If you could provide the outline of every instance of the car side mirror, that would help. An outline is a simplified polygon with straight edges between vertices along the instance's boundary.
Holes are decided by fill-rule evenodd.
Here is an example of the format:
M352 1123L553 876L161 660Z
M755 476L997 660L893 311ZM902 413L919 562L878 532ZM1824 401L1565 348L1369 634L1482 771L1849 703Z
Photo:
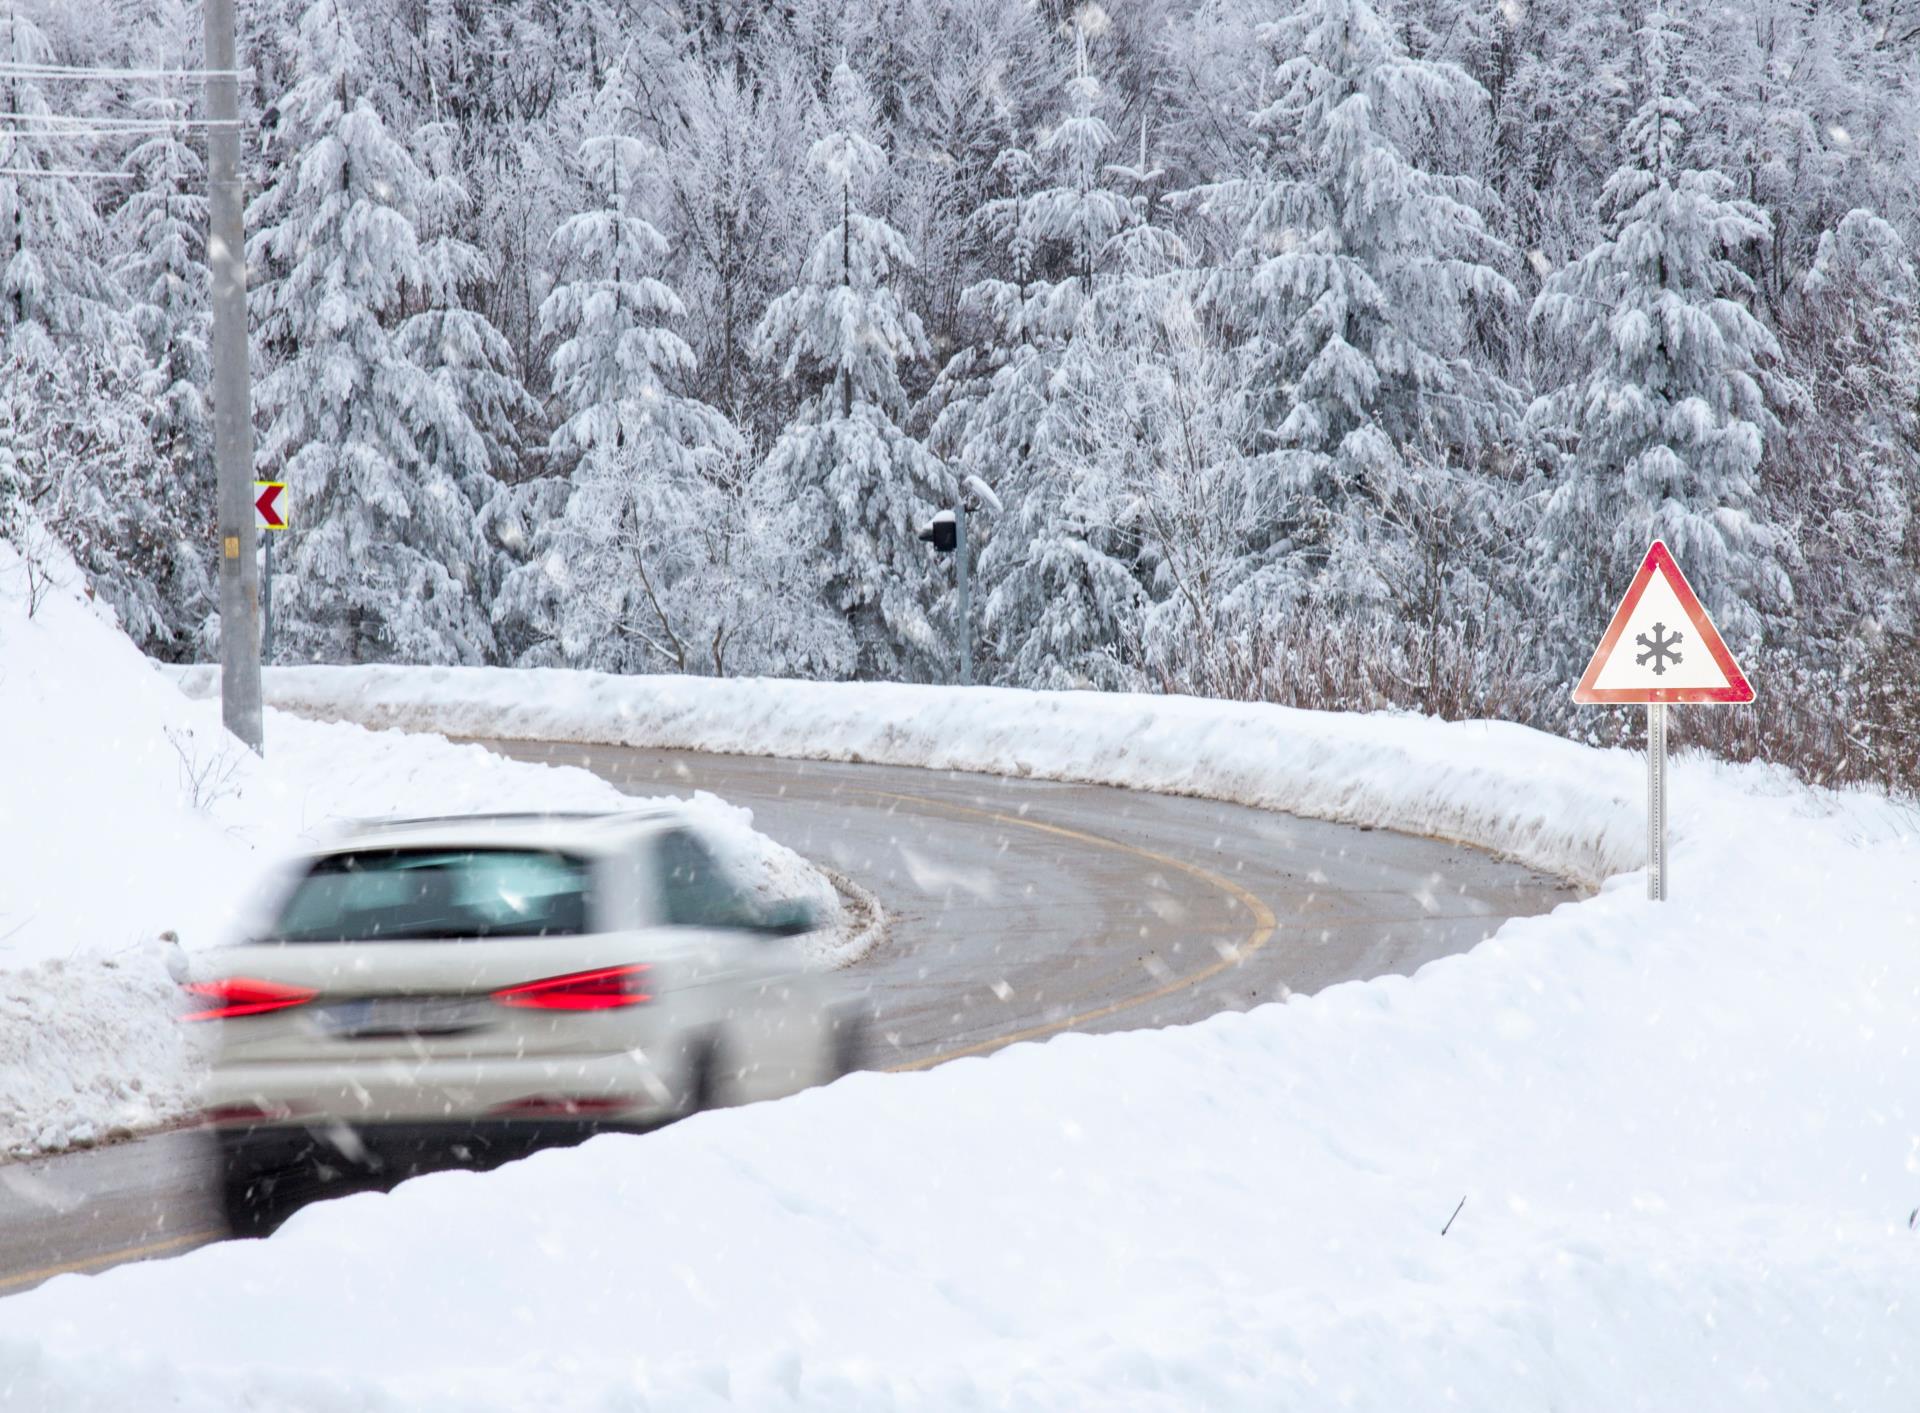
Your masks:
M823 920L818 909L806 899L788 899L773 904L767 909L760 929L771 935L785 937L797 936L817 929Z

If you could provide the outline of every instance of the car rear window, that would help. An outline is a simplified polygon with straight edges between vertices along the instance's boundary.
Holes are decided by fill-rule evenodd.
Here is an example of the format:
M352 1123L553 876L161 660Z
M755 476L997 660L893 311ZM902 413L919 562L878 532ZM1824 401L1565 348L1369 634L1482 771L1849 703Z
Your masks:
M580 934L587 930L588 863L583 859L553 851L502 849L388 849L337 854L318 859L293 892L262 941L295 943L349 941L447 940Z

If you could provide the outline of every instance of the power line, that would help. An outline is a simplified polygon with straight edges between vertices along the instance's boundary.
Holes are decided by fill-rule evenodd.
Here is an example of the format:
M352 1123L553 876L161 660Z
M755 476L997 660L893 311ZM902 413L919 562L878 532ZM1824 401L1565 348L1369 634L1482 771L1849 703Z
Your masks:
M0 177L36 177L109 180L137 180L137 174L125 172L114 172L51 168L0 168Z
M85 128L90 130L167 131L183 128L239 127L237 122L227 123L210 119L118 118L46 113L0 112L0 121L47 124L52 130L64 133L70 128Z
M0 146L9 141L36 146L55 146L72 141L94 139L105 140L177 133L176 129L157 127L149 129L107 129L82 127L38 130L0 127Z
M117 81L159 79L191 81L218 78L244 79L253 77L254 71L250 68L225 70L213 69L191 70L127 69L91 68L61 65L12 63L0 62L0 78L28 78L52 81L77 80L110 80Z

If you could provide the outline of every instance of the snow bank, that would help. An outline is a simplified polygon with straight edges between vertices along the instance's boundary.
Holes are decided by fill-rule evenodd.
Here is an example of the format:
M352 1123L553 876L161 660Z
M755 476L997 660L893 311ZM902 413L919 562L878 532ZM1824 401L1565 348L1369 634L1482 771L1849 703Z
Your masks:
M196 775L203 795L230 785L228 741L206 713L157 677L137 650L77 591L78 569L49 549L50 583L36 596L15 549L0 541L0 913L0 1154L83 1141L164 1121L186 1106L190 1057L173 1015L177 990L168 972L162 933L205 939L216 933L236 882L248 875L250 850L194 805Z
M1122 786L1222 800L1466 841L1589 885L1640 864L1644 856L1643 767L1625 752L1601 753L1512 724L1314 712L1168 696L604 675L560 670L388 667L275 668L264 675L267 700L287 710L378 726L513 739L560 740L934 767ZM1702 767L1682 761L1676 779L1673 830L1681 840L1695 827L1695 798L1684 783ZM190 668L176 674L190 696L217 692L218 669Z
M1138 699L575 679L563 674L311 671L274 674L276 701L446 729L1003 768L1187 790L1459 835L1580 876L1616 872L1591 899L1510 924L1467 956L1180 1029L1052 1040L911 1075L861 1075L778 1104L705 1115L648 1138L608 1138L481 1176L452 1173L306 1210L273 1238L49 1284L0 1303L0 1386L23 1407L88 1411L139 1401L184 1409L1053 1409L1562 1409L1908 1410L1920 1405L1912 1313L1920 1299L1920 1092L1913 1080L1920 1015L1920 849L1907 812L1880 798L1807 791L1774 771L1680 763L1671 902L1647 903L1640 864L1640 763L1522 731Z
M191 1108L197 1060L177 1023L177 950L219 942L272 860L353 818L491 809L600 809L630 807L637 802L588 772L512 762L474 745L268 713L264 763L222 730L215 703L187 701L75 588L79 572L50 554L54 581L30 612L25 571L13 549L0 542L0 983L0 1156L66 1146L167 1123ZM832 922L819 947L829 959L871 943L872 909L846 920L833 886L810 864L751 830L751 813L704 794L691 803L753 886L767 896L810 898Z

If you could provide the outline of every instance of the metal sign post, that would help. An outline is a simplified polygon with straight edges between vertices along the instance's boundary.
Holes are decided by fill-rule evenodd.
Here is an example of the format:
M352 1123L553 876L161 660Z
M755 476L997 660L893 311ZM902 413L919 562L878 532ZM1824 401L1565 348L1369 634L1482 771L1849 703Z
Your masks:
M1648 807L1648 893L1651 900L1664 901L1667 895L1667 734L1669 705L1680 703L1748 704L1755 698L1752 688L1663 542L1656 541L1651 547L1572 695L1581 704L1644 704L1647 709Z
M967 535L968 511L966 500L963 496L953 509L937 511L930 523L917 532L917 537L941 553L956 554L957 626L959 658L959 685L971 686L973 681L971 635L970 587L970 548ZM976 478L968 478L978 487L985 488Z
M261 657L263 665L271 660L273 635L272 577L274 539L269 535L265 541L263 556L262 591L261 609L262 615Z
M289 528L288 514L282 499L287 489L285 481L254 481L254 492L255 526L259 532L283 531ZM262 626L259 657L264 660L271 657L273 633L272 592L273 536L266 534L261 596Z
M1647 707L1648 747L1648 881L1649 899L1664 902L1666 895L1666 779L1667 757L1667 704L1651 702Z
M955 514L958 611L960 623L961 685L972 686L969 547L967 532L967 511L965 497L957 501Z

